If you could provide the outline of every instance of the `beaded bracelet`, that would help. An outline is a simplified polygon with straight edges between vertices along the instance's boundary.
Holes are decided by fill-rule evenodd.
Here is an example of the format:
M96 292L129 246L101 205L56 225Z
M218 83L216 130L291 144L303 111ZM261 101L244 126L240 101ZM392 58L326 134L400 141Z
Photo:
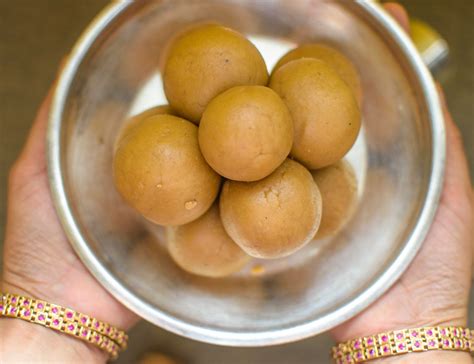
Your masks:
M118 357L118 353L126 349L128 340L127 334L111 325L70 309L66 308L43 301L23 296L6 293L0 293L0 317L18 318L30 322L41 325L74 337L87 342L105 351L114 359Z
M341 343L332 348L332 356L336 364L349 364L363 362L385 357L416 352L424 352L434 350L444 350L474 352L474 332L465 327L426 327L420 328L408 329L388 332L356 339Z

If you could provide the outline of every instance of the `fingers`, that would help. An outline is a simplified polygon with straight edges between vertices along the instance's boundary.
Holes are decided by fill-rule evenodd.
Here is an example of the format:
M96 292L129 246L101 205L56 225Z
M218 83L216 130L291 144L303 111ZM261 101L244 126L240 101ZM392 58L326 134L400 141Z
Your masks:
M402 27L407 33L410 33L409 17L404 7L397 3L394 2L384 3L384 7L394 18Z
M446 182L447 186L453 186L453 188L460 188L466 192L468 197L472 195L472 190L467 159L464 149L462 136L449 111L445 96L443 90L439 84L437 84L438 91L443 110L445 120L446 132L447 153L446 178Z
M455 124L449 112L442 88L438 84L438 90L442 104L446 125L447 149L447 160L446 181L448 185L454 184L456 186L462 187L463 189L468 188L468 196L472 195L472 188L470 182L469 172L467 160L464 150L461 133ZM384 7L408 33L410 28L408 15L403 6L395 2L384 3Z
M474 191L471 184L467 159L464 149L461 133L450 115L442 88L437 84L439 94L443 109L446 128L446 166L444 188L441 199L441 203L449 204L450 200L455 202L457 209L452 208L453 211L459 209L464 212L458 215L466 226L470 226L470 230L468 233L468 241L472 242L468 246L468 251L471 250L471 255L474 254Z

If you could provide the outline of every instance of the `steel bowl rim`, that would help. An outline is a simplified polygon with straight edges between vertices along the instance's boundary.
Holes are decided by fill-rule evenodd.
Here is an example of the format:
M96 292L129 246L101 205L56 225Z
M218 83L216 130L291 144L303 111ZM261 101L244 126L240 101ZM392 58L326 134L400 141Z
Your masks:
M51 107L47 136L47 156L49 181L54 204L60 220L68 238L77 254L88 269L104 288L129 309L145 319L174 333L196 340L219 345L239 346L243 347L275 345L300 340L328 330L355 316L370 305L389 289L403 273L412 261L419 250L430 228L440 199L444 178L446 151L446 141L444 121L440 100L433 79L415 48L404 31L379 5L371 1L358 1L354 4L367 13L386 30L390 37L397 43L417 78L424 97L431 126L432 150L432 162L428 187L419 218L406 244L391 265L364 291L352 300L329 314L318 319L291 327L259 332L232 332L202 327L191 324L163 312L137 297L105 268L91 250L75 221L65 188L61 164L61 130L62 116L69 90L77 70L94 41L113 20L132 4L127 1L118 1L110 4L101 11L83 33L74 46L59 77Z

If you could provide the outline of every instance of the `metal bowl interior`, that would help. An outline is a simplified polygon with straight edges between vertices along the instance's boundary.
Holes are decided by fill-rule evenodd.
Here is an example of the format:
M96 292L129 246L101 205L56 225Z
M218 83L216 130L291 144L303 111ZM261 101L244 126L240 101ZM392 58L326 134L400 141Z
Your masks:
M400 276L417 252L429 227L439 198L444 165L444 128L437 95L431 78L405 35L376 5L370 2L310 0L287 1L217 0L172 0L166 1L114 2L94 21L75 47L58 85L51 115L49 134L49 167L51 186L59 216L76 251L93 274L114 296L145 319L181 335L212 343L243 346L269 345L297 340L326 330L355 315L376 299ZM111 167L115 140L127 116L147 107L165 101L160 84L160 69L166 47L177 32L191 24L213 20L243 32L257 44L270 66L289 48L300 42L324 41L343 51L357 66L363 82L363 132L348 158L356 169L359 181L359 204L356 214L337 236L322 242L313 242L290 258L265 264L266 272L257 276L249 273L251 267L236 276L215 280L190 276L176 267L166 253L162 229L147 222L126 206L114 188Z

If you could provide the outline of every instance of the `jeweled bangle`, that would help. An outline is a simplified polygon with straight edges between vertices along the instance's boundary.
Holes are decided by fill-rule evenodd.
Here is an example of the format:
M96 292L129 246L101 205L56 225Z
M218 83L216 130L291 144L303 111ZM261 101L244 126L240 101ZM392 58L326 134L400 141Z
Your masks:
M421 328L408 329L393 331L355 339L336 345L332 350L332 356L336 364L349 364L368 361L385 357L399 355L409 353L424 352L434 350L440 350L463 351L473 353L474 345L474 332L467 328L461 327L427 327Z
M74 337L87 342L105 351L114 359L117 357L119 352L125 350L127 346L128 336L124 331L118 329L111 325L68 308L46 302L28 297L6 293L0 294L0 317L18 318L33 323L41 325Z

